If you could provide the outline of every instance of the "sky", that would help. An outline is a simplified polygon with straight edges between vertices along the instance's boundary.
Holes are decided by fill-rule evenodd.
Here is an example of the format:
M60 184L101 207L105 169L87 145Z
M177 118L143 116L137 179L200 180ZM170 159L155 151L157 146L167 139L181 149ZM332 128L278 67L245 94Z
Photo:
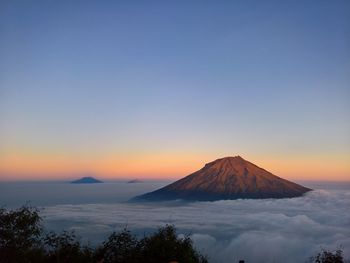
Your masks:
M27 180L68 178L83 174L91 174L103 178L179 178L201 168L206 163L221 157L238 155L284 178L303 180L350 180L350 1L344 1L91 1L4 1L0 5L0 180Z

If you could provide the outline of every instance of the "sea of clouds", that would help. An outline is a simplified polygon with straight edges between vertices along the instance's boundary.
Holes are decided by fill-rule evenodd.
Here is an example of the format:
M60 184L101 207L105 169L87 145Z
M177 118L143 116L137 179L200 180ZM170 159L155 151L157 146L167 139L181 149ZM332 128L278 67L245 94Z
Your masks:
M125 226L140 236L154 231L158 227L168 224L173 224L177 227L179 235L190 235L195 245L201 252L209 257L209 261L213 263L224 262L237 262L240 258L250 263L259 262L307 262L309 258L322 248L334 250L341 245L346 258L350 258L350 191L343 189L333 189L323 190L319 189L311 192L300 198L284 199L249 200L238 200L207 202L197 202L187 203L178 201L157 203L131 203L125 202L102 204L94 204L54 205L43 207L41 212L47 229L58 231L62 229L74 230L85 240L89 240L94 244L102 241L113 231L121 231Z

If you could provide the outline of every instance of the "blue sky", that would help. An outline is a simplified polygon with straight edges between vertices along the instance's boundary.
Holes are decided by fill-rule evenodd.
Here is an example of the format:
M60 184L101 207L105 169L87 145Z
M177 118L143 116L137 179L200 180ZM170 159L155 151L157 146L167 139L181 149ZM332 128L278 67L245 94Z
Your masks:
M197 156L203 163L201 156L219 157L238 154L261 160L277 158L292 159L297 157L318 160L325 158L350 161L350 25L350 2L344 1L73 1L1 1L0 6L0 155L0 170L4 173L15 172L20 159L32 156L39 158L44 155L53 162L58 158L81 158L88 161L98 156L138 156L182 154ZM349 165L340 164L342 177L350 172ZM82 164L81 170L89 170ZM11 159L14 154L17 162Z

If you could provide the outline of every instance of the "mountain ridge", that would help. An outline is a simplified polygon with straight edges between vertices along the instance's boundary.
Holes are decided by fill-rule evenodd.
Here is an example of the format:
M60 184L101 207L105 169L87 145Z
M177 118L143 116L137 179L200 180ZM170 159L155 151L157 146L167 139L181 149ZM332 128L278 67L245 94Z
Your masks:
M198 201L208 201L245 198L250 199L279 198L298 197L311 190L305 187L289 181L277 176L258 166L244 159L240 156L228 157L220 158L208 163L201 169L160 189L154 191L134 198L134 200L154 201L180 199Z
M90 184L103 183L103 181L102 181L90 176L86 176L84 177L83 177L79 179L72 181L70 182L73 184Z

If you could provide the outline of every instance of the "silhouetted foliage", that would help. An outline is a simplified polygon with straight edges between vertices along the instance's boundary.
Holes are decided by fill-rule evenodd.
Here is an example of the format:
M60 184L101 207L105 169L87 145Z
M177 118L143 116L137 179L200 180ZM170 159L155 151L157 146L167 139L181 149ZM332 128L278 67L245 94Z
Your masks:
M74 233L65 231L60 234L52 232L44 234L41 224L41 220L38 209L32 207L24 206L15 210L7 210L0 207L0 263L80 263L103 263L154 263L163 262L165 263L174 261L184 263L206 263L209 261L194 249L192 241L189 236L179 238L173 225L167 225L158 229L153 235L146 236L139 240L126 229L118 233L114 232L101 245L96 248L92 248L87 246L83 246L77 237ZM339 249L334 252L323 250L314 257L309 260L314 263L342 263L344 262L342 249Z
M340 248L335 251L334 252L326 250L325 251L324 249L315 256L311 258L311 261L314 263L343 263L345 262L343 258L343 252Z
M103 259L105 263L128 263L137 262L137 257L138 251L137 249L138 245L138 241L135 236L133 236L129 230L125 229L119 233L113 232L108 238L96 251L97 260Z
M181 238L177 237L175 226L168 225L158 229L158 231L152 235L143 238L139 240L126 229L119 233L113 233L109 237L96 251L95 257L97 261L103 259L105 263L134 263L141 262L145 263L168 262L175 261L193 263L204 263L208 262L206 258L201 255L193 248L192 241L189 237Z
M4 209L0 209L0 258L1 262L34 262L35 259L41 258L43 253L41 245L41 239L42 229L40 223L41 219L36 208L24 206L18 209L9 211Z
M181 239L177 236L175 227L171 225L159 228L157 232L139 240L126 229L118 233L114 232L108 237L108 239L95 249L87 246L83 246L77 237L74 233L65 231L60 234L50 232L45 234L41 226L41 219L37 209L32 207L24 206L16 210L12 210L0 209L0 263L39 263L43 262L54 263L82 262L125 263L136 263L141 262L150 263L167 262L174 261L188 263L204 263L208 262L206 258L199 254L194 248L191 239L187 236Z
M200 255L193 247L192 240L187 236L183 238L178 238L177 236L175 227L171 225L164 226L166 227L159 228L158 232L148 237L144 237L140 242L140 247L141 258L144 259L143 262L151 263L156 262L168 262L173 261L193 263L202 262L207 262L207 259Z
M65 231L59 235L53 232L48 233L44 238L43 241L45 249L45 262L79 262L92 262L92 249L85 246L85 247L82 246L74 233Z

